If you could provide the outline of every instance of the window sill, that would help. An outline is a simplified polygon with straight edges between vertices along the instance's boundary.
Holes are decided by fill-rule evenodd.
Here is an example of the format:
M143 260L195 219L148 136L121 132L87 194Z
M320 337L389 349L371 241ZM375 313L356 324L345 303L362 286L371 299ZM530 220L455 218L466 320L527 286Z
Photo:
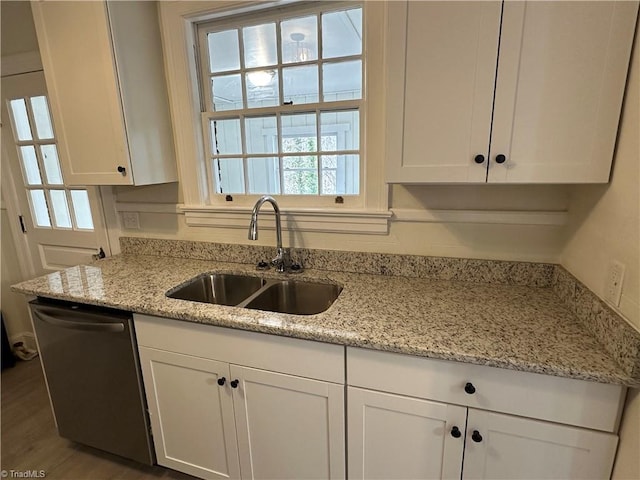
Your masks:
M389 223L392 213L388 211L325 209L299 208L281 208L282 229L308 232L339 233L348 233L386 235L388 233ZM185 215L185 221L188 226L199 226L223 228L239 228L246 229L249 224L252 207L218 207L194 205L179 205L177 210ZM273 211L269 205L261 211L261 215L274 216Z

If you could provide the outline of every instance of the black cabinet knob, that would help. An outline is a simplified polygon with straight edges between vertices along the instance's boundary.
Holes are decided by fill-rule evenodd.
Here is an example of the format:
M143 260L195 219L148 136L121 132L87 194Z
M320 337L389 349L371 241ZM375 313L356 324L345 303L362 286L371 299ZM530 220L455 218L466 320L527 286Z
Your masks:
M226 378L224 377L222 377L217 380L218 385L223 386L225 384L226 380Z
M122 166L118 166L116 170L124 176L126 175L126 168Z
M237 379L235 379L230 382L231 387L235 389L235 387L236 389L239 383L239 380Z
M479 432L480 431L474 430L471 437L474 442L478 443L482 442L483 438Z
M474 394L476 391L476 389L472 383L468 382L465 385L464 389L467 394Z
M506 156L503 154L497 154L495 158L496 163L501 164L505 162L506 160Z
M452 437L457 438L461 437L461 433L458 427L457 426L453 426L450 433Z
M485 159L484 155L480 154L479 154L474 157L474 159L475 163L480 164L484 163Z

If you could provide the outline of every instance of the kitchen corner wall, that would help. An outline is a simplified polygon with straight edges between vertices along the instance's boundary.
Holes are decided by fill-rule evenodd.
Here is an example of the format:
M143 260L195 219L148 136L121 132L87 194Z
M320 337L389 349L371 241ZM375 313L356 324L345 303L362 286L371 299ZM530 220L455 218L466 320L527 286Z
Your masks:
M566 242L560 257L561 264L596 294L603 298L606 273L610 262L615 259L626 265L621 302L618 310L636 329L640 330L640 137L640 53L639 36L636 32L632 62L611 181L608 185L586 186L573 186L570 192L569 219ZM629 391L621 428L619 448L612 479L640 479L640 390Z

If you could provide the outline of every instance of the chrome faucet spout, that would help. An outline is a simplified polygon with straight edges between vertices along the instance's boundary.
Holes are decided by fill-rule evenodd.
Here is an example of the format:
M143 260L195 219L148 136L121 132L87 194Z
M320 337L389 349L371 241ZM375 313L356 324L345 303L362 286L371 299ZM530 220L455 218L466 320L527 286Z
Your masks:
M275 265L277 271L282 272L286 271L290 263L288 251L282 248L281 216L279 207L276 201L273 197L264 194L256 203L253 208L249 227L248 238L251 240L258 240L258 216L260 209L265 202L271 203L275 213L276 229L276 244L277 252L276 257L272 260L272 264Z

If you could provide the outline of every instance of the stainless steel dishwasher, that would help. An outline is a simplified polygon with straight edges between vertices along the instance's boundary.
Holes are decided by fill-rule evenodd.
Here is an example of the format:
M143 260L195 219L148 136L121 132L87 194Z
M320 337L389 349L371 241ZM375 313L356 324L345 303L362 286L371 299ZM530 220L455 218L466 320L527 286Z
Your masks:
M154 456L134 332L132 314L122 311L38 298L30 303L35 331L48 390L58 431L62 437L150 465L154 463Z

